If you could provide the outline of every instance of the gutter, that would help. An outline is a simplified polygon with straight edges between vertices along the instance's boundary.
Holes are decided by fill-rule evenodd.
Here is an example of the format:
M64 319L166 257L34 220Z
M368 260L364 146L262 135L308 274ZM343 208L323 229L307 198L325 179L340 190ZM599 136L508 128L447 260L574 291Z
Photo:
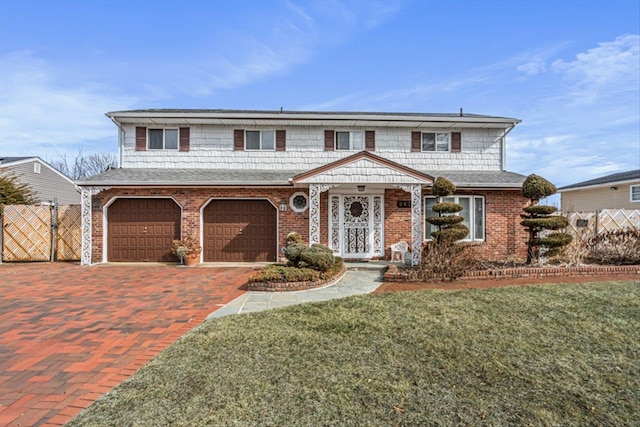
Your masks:
M501 156L502 170L506 172L506 137L515 127L519 122L513 122L511 126L504 131L495 141L499 139L501 140Z
M107 114L105 114L105 116L109 117L111 121L115 124L119 131L118 134L118 161L119 167L123 167L124 157L123 151L124 135L124 130L121 125L115 118Z

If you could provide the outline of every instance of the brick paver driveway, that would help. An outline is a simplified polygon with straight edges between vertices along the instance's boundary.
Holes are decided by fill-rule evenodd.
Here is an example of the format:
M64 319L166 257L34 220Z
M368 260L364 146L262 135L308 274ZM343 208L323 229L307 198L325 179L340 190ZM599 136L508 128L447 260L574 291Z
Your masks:
M19 426L62 425L100 396L124 380L179 337L203 321L208 314L242 294L242 287L252 270L248 268L191 268L157 265L83 267L66 263L0 264L0 425Z

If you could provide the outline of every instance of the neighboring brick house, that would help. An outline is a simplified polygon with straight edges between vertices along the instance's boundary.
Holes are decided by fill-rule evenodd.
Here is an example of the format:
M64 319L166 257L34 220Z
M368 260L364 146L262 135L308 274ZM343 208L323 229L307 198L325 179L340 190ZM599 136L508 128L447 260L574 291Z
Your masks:
M505 171L505 137L520 120L511 118L456 114L258 111L161 109L111 112L106 114L118 127L120 167L77 182L83 193L83 263L117 261L170 261L169 245L172 238L192 234L203 244L202 262L276 261L290 231L300 233L307 243L324 243L346 259L390 258L389 245L402 240L410 242L413 263L419 262L422 242L430 236L430 225L424 221L434 203L429 190L435 177L445 176L459 188L452 199L464 206L463 215L470 232L466 240L477 243L488 260L524 254L525 231L519 224L519 215L526 202L520 192L525 176Z
M52 202L55 198L59 204L80 204L80 192L78 188L72 180L50 165L39 157L0 157L0 174L8 174L16 176L19 181L29 185L34 192L34 196L37 202L47 204Z
M591 212L604 209L640 209L640 169L616 173L558 188L561 195L561 208L563 212Z

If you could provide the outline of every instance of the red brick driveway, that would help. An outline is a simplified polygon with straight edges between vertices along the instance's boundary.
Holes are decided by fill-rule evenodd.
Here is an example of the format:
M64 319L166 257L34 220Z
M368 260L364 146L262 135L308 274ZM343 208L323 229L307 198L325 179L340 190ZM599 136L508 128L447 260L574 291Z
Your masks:
M124 380L175 340L203 321L208 314L242 294L241 287L252 272L251 268L189 268L174 266L100 266L84 267L67 263L0 264L0 425L21 426L62 425L103 394Z

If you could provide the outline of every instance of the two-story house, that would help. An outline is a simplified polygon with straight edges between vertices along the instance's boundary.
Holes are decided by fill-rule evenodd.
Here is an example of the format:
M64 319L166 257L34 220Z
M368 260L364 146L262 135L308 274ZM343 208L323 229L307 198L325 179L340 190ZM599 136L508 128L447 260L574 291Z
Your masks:
M203 110L161 109L110 112L106 114L118 127L120 167L78 182L83 194L83 263L129 261L167 261L172 259L169 250L171 239L191 234L203 244L202 262L277 261L288 234L297 231L308 244L322 243L347 259L389 258L389 246L401 240L410 243L412 262L419 263L422 242L434 231L424 218L433 215L430 188L435 177L444 176L456 184L458 192L450 199L465 207L460 213L470 231L465 240L478 244L486 259L504 259L515 254L524 254L524 230L519 224L519 215L526 202L520 190L525 177L505 170L505 137L520 120L511 118L464 114Z

